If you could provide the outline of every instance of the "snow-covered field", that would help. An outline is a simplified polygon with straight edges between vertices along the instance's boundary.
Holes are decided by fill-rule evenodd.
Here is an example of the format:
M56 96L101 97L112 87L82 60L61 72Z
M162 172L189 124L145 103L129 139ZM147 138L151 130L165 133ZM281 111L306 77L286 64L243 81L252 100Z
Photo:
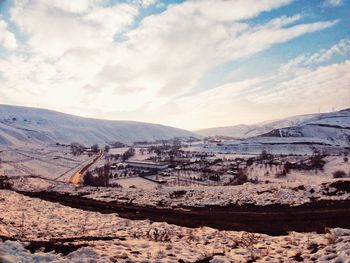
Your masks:
M193 262L205 259L209 262L247 262L252 259L261 262L293 262L297 261L338 262L349 262L350 254L350 230L337 228L328 230L325 234L291 232L286 236L273 237L266 235L232 231L220 231L206 227L192 229L163 223L153 223L147 220L136 221L119 218L116 214L103 214L65 207L61 205L23 196L12 191L0 190L0 235L15 238L19 241L0 241L0 258L2 262L119 262ZM42 250L32 253L24 247L29 245L28 241L54 241L61 240L63 245L80 245L85 246L65 256L54 252L46 252ZM70 238L70 241L62 241L66 238Z
M74 156L70 153L70 147L56 146L52 145L47 147L25 147L17 148L7 147L2 149L0 153L0 158L2 159L2 163L0 167L0 175L3 175L11 177L19 177L28 176L37 177L50 180L55 180L63 182L69 182L70 177L78 170L88 162L91 158L86 155Z
M280 173L283 169L283 165L274 165L270 166L266 164L254 164L248 168L248 175L251 179L256 178L260 181L278 182L283 184L287 182L302 183L312 184L313 183L318 184L330 181L332 181L333 173L340 170L345 172L350 179L350 162L343 159L347 157L339 156L328 156L324 158L326 163L322 170L297 170L293 169L287 174L283 177L276 177L276 174ZM291 162L306 159L305 157L283 157Z
M31 198L8 190L0 190L0 237L0 261L5 263L30 262L194 262L202 260L202 262L293 262L301 261L308 262L350 262L350 230L338 228L328 229L324 234L291 232L287 235L275 236L239 231L220 231L211 227L189 228L161 222L152 222L148 220L131 220L122 218L115 214L103 214L69 207L35 198ZM227 205L254 204L258 205L285 204L295 206L319 200L350 200L350 192L337 189L328 185L337 180L318 174L318 180L306 180L302 176L301 181L272 182L267 184L254 184L248 183L238 186L219 186L159 187L155 184L142 178L129 178L117 180L124 188L86 187L75 187L68 183L27 176L17 176L12 179L15 189L27 191L48 190L62 192L102 201L116 201L120 203L156 207L160 204L176 209L186 206ZM345 169L343 161L336 157L329 157L324 173L329 173L335 167ZM174 198L172 194L176 191L183 191L184 194ZM70 252L62 253L61 247L69 248ZM17 153L11 156L14 160L18 157ZM133 184L138 188L128 188ZM41 241L40 246L32 246Z
M156 189L158 184L140 177L133 177L135 178L130 178L112 179L111 178L110 183L117 183L123 187L124 188L136 187L138 189Z

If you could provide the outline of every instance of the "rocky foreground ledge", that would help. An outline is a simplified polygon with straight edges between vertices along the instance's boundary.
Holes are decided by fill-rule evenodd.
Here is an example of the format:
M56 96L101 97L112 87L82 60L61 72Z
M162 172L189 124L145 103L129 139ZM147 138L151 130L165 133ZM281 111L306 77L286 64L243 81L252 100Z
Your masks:
M350 254L350 231L342 228L336 228L326 229L324 233L301 233L292 231L285 235L277 236L241 231L221 231L209 227L189 228L163 222L153 222L149 220L131 220L123 218L113 213L106 214L69 207L55 202L51 202L17 193L12 190L0 190L0 261L5 262L130 262L230 262L293 262L301 261L306 262L348 262ZM294 216L293 221L298 219Z
M136 220L148 219L157 222L165 222L187 227L194 227L207 226L222 230L239 230L276 235L282 235L292 231L310 232L314 231L321 233L328 227L337 227L350 228L350 181L344 180L340 180L316 185L300 185L296 184L282 185L258 185L248 184L240 186L224 187L189 188L170 188L155 190L127 189L115 188L98 188L84 187L78 188L63 186L58 186L45 191L26 191L15 189L19 193L30 197L58 203L65 206L107 214L117 214L121 217Z

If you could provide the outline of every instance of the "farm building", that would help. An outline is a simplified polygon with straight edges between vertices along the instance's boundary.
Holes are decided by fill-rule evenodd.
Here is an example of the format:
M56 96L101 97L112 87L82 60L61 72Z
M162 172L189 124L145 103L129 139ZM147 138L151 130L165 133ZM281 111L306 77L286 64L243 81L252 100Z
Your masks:
M163 170L167 168L168 168L168 163L160 163L145 161L127 161L128 166L136 168L146 169L155 170Z

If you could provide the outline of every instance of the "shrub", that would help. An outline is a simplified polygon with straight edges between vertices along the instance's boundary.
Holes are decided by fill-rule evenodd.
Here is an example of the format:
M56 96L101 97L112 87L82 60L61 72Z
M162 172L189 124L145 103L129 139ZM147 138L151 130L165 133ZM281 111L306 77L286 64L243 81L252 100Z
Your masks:
M209 180L218 182L219 180L220 182L220 176L218 175L210 175L209 178Z
M176 191L175 191L171 193L170 194L170 198L176 198L183 197L187 192L183 190L178 190Z
M171 235L172 235L170 231L166 229L164 229L153 227L155 228L151 228L146 234L146 237L151 240L153 241L160 242L167 242L171 240Z
M345 172L341 170L338 170L333 173L333 178L342 178L346 177L346 173Z
M96 144L95 144L91 146L91 150L95 153L98 153L99 151L99 146Z
M229 183L227 184L230 185L240 185L245 183L249 181L246 169L239 169L238 174L235 178L231 178Z
M323 157L320 153L317 152L313 152L315 153L310 157L311 167L313 169L318 170L316 169L323 170L323 168L326 162L323 159L324 155Z
M289 168L284 167L281 172L276 173L275 177L278 178L286 177L289 172Z
M96 168L93 172L87 171L83 177L84 183L85 185L96 186L108 186L109 184L109 176L110 168L108 164L107 164L102 167Z
M104 149L107 154L110 150L110 146L108 145L106 145Z
M130 148L125 152L124 152L122 156L122 160L125 161L129 159L135 155L135 150L134 148Z

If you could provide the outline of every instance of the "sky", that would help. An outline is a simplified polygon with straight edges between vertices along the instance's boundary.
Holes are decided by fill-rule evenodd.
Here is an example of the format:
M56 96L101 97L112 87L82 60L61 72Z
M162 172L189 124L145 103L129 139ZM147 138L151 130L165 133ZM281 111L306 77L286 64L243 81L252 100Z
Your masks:
M212 127L248 124L302 114L332 111L350 107L350 0L175 0L59 0L0 0L0 103L51 109L80 116L116 120L131 120L163 124L191 130Z

